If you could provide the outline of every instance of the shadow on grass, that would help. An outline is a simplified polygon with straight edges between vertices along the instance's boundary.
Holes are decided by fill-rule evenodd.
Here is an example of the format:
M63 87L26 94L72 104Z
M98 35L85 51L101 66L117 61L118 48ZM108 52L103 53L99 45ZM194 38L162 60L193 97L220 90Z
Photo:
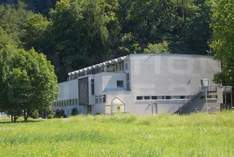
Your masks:
M41 119L39 120L29 120L25 121L21 120L15 122L11 122L9 119L9 121L5 120L1 121L0 119L0 124L21 124L34 123L45 121Z

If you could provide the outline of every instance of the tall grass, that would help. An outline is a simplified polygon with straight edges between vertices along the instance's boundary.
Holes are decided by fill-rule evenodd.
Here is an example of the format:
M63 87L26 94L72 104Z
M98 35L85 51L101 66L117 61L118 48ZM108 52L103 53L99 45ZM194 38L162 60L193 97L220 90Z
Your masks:
M0 156L5 157L108 157L112 156L117 157L190 157L234 157L234 112L224 112L215 114L202 114L202 113L184 116L174 115L144 116L137 117L133 115L97 116L81 116L64 119L56 119L41 121L26 123L18 123L14 124L8 123L0 123Z

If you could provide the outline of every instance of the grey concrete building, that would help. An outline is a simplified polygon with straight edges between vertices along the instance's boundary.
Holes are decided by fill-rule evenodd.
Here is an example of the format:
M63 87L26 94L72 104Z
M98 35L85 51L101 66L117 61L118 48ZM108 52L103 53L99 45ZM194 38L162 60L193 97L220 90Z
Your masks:
M119 112L123 112L137 114L179 113L187 113L201 111L206 111L211 112L220 110L220 105L222 102L222 92L220 87L213 82L214 75L222 70L219 62L211 57L198 55L166 54L133 54L127 56L121 57L75 71L68 74L68 81L59 84L59 95L54 104L54 110L63 109L68 116L74 108L78 109L79 113L84 114L111 114Z

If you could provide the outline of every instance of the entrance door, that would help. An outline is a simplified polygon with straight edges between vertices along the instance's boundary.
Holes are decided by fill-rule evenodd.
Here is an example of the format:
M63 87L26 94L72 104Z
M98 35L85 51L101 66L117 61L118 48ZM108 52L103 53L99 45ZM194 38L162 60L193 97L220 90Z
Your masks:
M125 103L119 98L115 98L112 100L111 109L111 113L124 113L125 111Z

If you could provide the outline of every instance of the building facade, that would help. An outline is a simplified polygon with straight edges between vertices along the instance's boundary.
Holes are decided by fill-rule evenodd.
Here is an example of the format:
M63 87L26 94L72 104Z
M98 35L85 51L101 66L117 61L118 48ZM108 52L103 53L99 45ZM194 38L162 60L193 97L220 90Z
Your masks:
M179 113L184 113L200 111L218 111L222 102L222 93L218 85L213 82L214 75L222 70L219 62L208 56L194 55L164 54L155 55L153 54L133 54L127 56L121 57L69 73L68 76L68 81L59 84L59 95L54 104L54 110L63 109L68 116L72 111L72 109L76 108L80 114L111 114L119 112L123 112L137 114Z

